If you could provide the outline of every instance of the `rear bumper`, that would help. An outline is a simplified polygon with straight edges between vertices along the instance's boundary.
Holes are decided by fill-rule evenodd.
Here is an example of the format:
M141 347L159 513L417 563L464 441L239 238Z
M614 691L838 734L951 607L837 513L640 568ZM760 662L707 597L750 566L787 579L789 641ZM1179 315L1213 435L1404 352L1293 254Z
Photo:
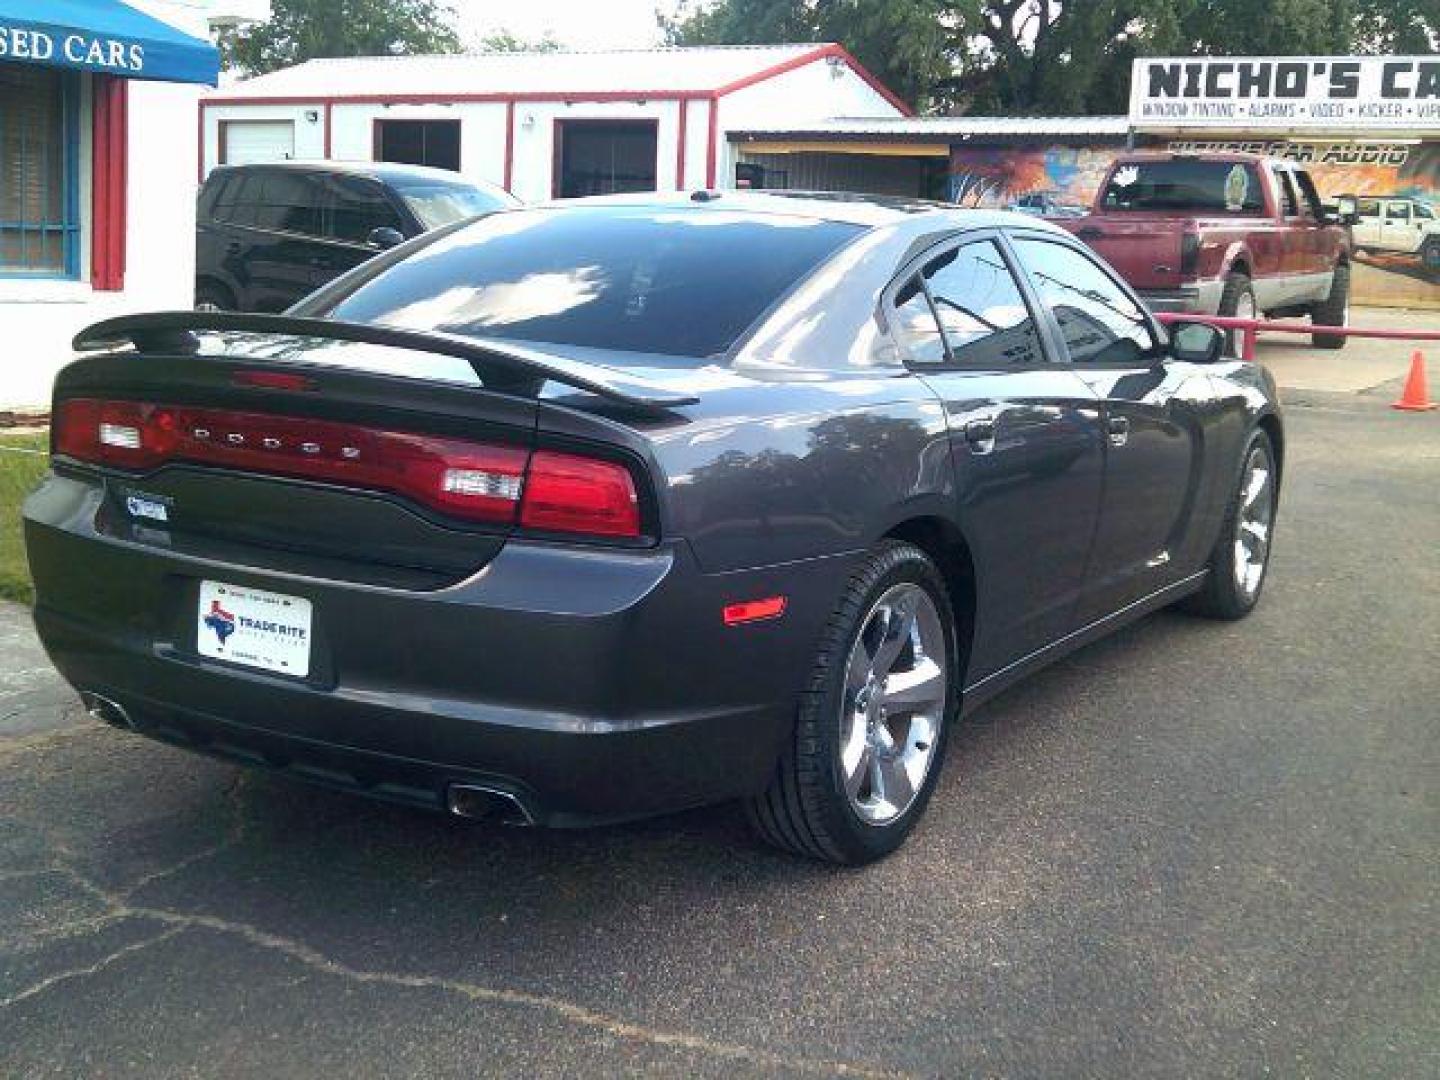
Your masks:
M1151 310L1160 313L1190 313L1214 315L1218 313L1224 283L1205 281L1171 290L1139 290L1140 295Z
M482 783L515 793L538 823L565 826L636 817L755 793L764 787L786 738L821 628L849 569L849 558L838 558L724 575L703 575L683 542L643 552L512 541L483 570L449 589L417 592L267 572L104 536L93 527L101 491L91 482L52 476L25 505L26 542L37 592L36 627L55 665L73 686L119 703L141 734L358 793L440 809L453 783ZM314 607L311 676L303 680L269 675L199 657L196 642L199 582L208 579L305 597ZM724 604L779 593L790 599L783 619L728 629L719 616Z

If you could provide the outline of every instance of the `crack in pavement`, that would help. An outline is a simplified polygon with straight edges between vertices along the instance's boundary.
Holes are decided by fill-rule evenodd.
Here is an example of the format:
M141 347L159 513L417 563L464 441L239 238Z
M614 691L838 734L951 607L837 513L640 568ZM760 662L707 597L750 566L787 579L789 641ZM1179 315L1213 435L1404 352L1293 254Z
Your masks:
M245 824L241 799L244 773L240 773L225 794L234 819L224 840L142 877L120 890L108 890L65 861L12 875L53 873L62 874L106 905L106 914L68 924L66 930L93 933L121 919L132 918L161 923L168 928L161 933L121 947L88 966L56 973L0 1001L0 1010L24 1002L68 981L95 975L121 960L190 930L207 930L232 936L289 958L317 972L359 984L448 993L478 1004L504 1005L541 1010L570 1023L621 1039L724 1059L759 1069L784 1069L807 1074L864 1078L888 1078L908 1075L901 1071L840 1061L794 1058L750 1046L636 1023L560 998L437 976L366 970L337 961L302 941L269 932L250 924L210 915L131 903L139 890L238 844L244 838ZM64 844L51 845L62 859L75 857Z
M172 927L159 934L124 946L108 954L91 965L56 973L9 997L0 999L0 1008L11 1007L67 981L94 975L127 956L174 937L183 932L184 927Z

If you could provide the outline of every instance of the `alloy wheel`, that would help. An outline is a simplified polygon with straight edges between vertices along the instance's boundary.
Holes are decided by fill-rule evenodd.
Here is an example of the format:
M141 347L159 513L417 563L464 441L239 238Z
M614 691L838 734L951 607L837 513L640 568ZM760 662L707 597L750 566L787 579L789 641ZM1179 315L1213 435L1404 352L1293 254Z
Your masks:
M882 594L868 613L848 658L841 715L840 772L851 809L866 823L882 826L904 815L920 793L937 752L948 700L947 640L937 606L922 586L901 582Z
M1264 445L1255 445L1248 456L1243 476L1234 543L1234 566L1237 586L1247 600L1258 594L1267 566L1274 512L1273 463Z

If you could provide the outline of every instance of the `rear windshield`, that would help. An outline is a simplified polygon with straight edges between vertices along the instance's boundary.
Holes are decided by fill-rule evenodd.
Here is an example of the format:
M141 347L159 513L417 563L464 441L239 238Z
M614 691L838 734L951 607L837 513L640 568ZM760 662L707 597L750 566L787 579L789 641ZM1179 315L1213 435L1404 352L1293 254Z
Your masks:
M466 184L448 183L440 180L405 177L391 177L387 181L407 205L426 230L432 230L467 218L518 205L517 201L502 193L492 193Z
M474 336L703 358L725 353L760 315L819 263L862 230L855 225L793 217L686 208L666 209L594 207L518 211L484 218L395 265L342 299L329 313L337 319Z
M1263 197L1254 166L1246 163L1190 161L1179 160L1122 164L1116 169L1105 187L1101 206L1106 211L1192 211L1210 213L1253 213L1263 211Z

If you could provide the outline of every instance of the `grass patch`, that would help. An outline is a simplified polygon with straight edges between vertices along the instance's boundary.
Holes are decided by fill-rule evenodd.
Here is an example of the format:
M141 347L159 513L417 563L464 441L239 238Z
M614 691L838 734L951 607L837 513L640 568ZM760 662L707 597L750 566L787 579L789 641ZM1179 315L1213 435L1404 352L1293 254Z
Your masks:
M26 495L35 488L48 466L48 436L43 434L27 435L0 434L0 598L27 603L32 602L33 594L23 546L20 513L21 504Z

